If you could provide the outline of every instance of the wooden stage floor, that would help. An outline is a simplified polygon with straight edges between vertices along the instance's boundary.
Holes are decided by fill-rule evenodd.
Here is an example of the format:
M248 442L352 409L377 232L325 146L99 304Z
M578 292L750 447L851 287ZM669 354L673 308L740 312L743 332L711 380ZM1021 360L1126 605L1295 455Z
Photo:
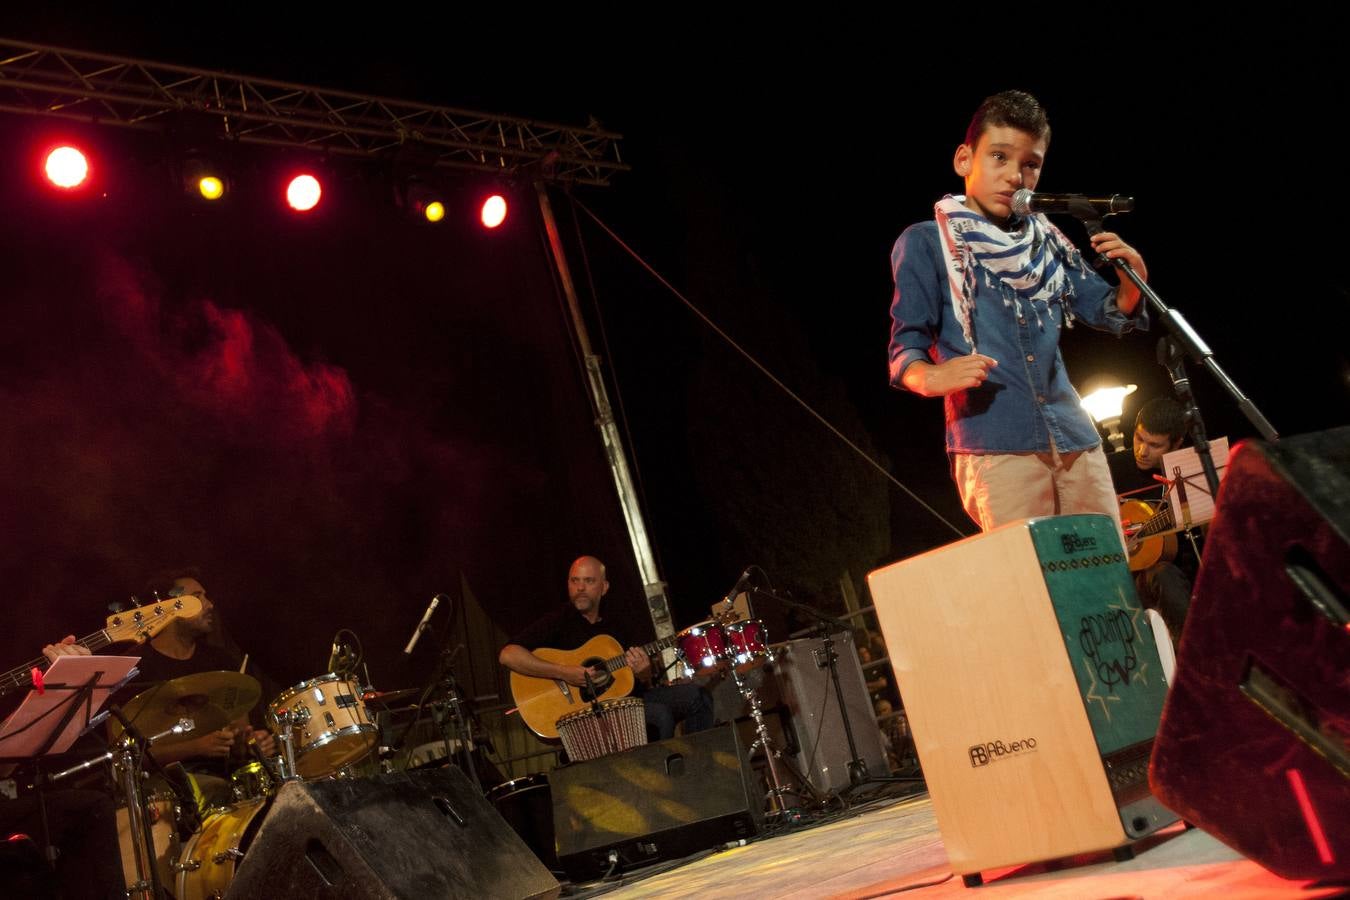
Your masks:
M1138 843L1134 860L1115 863L1109 852L1071 861L1052 871L1042 864L988 871L982 887L966 889L958 875L933 886L905 889L951 875L928 795L872 805L857 815L815 827L801 829L714 854L645 878L640 871L617 883L579 886L563 896L620 898L739 898L745 900L894 897L1036 897L1086 900L1221 897L1225 900L1346 897L1346 887L1323 887L1281 879L1202 832L1174 826Z

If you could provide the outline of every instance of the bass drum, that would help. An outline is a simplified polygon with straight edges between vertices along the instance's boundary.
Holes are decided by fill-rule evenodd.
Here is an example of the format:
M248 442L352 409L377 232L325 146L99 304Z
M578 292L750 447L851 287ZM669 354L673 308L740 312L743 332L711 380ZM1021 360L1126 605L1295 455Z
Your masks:
M499 813L541 861L552 870L559 870L559 865L556 854L552 796L547 776L540 772L500 784L488 791L486 796Z
M177 874L175 893L177 900L218 900L224 896L243 856L262 822L268 801L260 798L243 802L215 811L203 822L202 829L185 845L180 861L175 867Z
M173 795L155 793L145 798L146 811L154 844L152 854L161 884L167 885L171 878L171 867L178 854L180 847L177 828L177 801ZM130 888L138 882L135 845L132 839L131 819L125 806L119 806L116 810L118 837L126 886Z

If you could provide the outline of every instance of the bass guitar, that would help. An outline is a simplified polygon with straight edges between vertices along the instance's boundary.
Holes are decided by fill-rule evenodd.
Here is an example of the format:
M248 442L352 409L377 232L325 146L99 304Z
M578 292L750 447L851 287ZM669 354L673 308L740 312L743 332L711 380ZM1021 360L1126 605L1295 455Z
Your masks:
M104 629L80 639L77 643L93 651L118 643L141 643L156 636L177 617L189 618L200 613L202 606L200 599L189 594L175 598L160 601L109 616ZM32 672L34 668L45 669L50 662L42 656L0 675L0 696L32 686Z

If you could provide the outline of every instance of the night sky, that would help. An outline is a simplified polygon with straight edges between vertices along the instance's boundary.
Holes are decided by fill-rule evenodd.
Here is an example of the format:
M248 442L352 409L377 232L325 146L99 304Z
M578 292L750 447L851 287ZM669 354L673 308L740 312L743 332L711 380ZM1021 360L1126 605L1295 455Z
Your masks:
M194 214L167 186L162 140L105 129L84 131L120 160L117 187L96 204L53 203L11 164L4 179L4 331L0 391L5 415L2 573L14 608L32 609L3 644L17 663L43 638L100 625L106 603L138 592L158 567L195 562L238 636L285 682L316 675L336 626L357 628L387 687L420 674L394 658L430 594L468 587L506 633L561 597L567 561L589 551L610 562L615 608L640 618L640 588L526 194L504 235L453 225L433 232L400 219L370 168L332 161L333 202L306 223L273 209L262 186L282 154L241 149L240 170L257 176L223 214ZM1011 86L1033 91L1048 108L1054 134L1041 189L1134 194L1140 208L1118 228L1145 255L1155 288L1188 316L1232 377L1285 435L1346 423L1350 387L1339 244L1341 154L1326 122L1345 107L1344 78L1313 40L1215 38L1201 28L1156 38L1132 62L979 64L978 41L947 54L908 29L798 22L772 37L748 21L651 31L620 19L589 30L363 21L324 39L302 37L299 21L198 28L113 21L58 19L0 27L6 37L578 124L590 117L625 136L621 152L634 171L574 194L764 365L956 527L971 532L946 473L940 405L886 386L890 245L944 193L961 190L949 159L981 97ZM842 573L861 591L867 570L953 540L956 534L865 463L710 331L559 193L554 193L594 337L624 412L648 521L680 626L692 622L753 562L797 597L837 609ZM1063 356L1080 391L1104 375L1139 384L1142 399L1167 389L1150 334L1117 339L1080 328L1065 334ZM1253 433L1210 378L1191 367L1211 435ZM51 121L0 114L0 134L17 159ZM1293 47L1298 65L1273 61Z

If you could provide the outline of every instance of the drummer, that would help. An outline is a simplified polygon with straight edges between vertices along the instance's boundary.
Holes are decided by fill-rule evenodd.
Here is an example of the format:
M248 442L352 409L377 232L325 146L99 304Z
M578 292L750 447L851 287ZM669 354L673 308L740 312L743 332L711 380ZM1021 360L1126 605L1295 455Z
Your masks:
M240 665L223 646L210 638L219 631L218 615L197 575L184 571L164 574L151 582L154 592L169 596L192 595L202 602L202 611L191 618L177 618L141 648L140 673L123 698L123 702L157 684L187 675L215 671L239 671ZM182 762L197 782L209 805L214 806L229 802L230 773L253 758L250 741L263 757L272 757L276 751L272 736L268 731L253 726L245 715L221 729L197 735L182 741L156 746L151 753L159 764Z
M572 685L584 686L588 675L593 681L601 679L603 673L596 669L587 670L581 666L562 666L547 661L531 652L540 646L570 651L599 635L609 635L627 649L626 659L635 677L634 695L643 698L649 740L663 740L673 736L677 722L683 721L686 735L713 726L713 703L707 691L693 683L657 684L651 662L621 620L601 615L601 602L609 588L604 563L592 556L582 556L571 565L567 581L568 603L557 608L516 635L499 653L499 662L510 670L529 676L563 680Z

